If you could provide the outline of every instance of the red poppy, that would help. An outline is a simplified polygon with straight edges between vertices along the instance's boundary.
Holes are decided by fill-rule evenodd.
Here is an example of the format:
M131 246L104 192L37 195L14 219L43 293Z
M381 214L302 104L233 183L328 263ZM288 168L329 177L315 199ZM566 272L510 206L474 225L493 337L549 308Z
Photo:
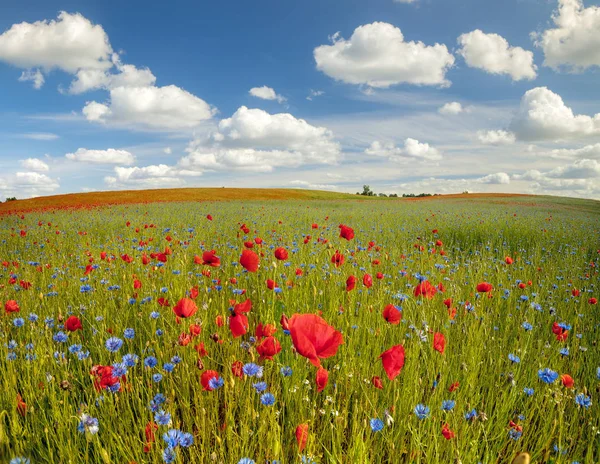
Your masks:
M452 383L448 389L448 390L450 393L453 392L459 388L459 382L456 382Z
M455 432L451 431L448 424L444 424L444 425L442 428L442 435L448 440L449 440L455 437Z
M452 301L453 302L452 298L449 298L445 300L444 299L443 303L449 310L452 305Z
M571 376L567 374L564 374L560 376L562 384L567 388L573 388L574 386L574 380Z
M169 306L169 301L163 297L161 297L157 299L157 303L161 306Z
M200 325L196 324L191 324L189 328L190 335L195 336L193 337L200 335L202 328Z
M320 359L328 358L335 355L340 345L343 344L343 335L331 326L323 319L317 315L309 314L295 314L288 320L288 325L294 347L299 354L309 359L312 364L316 366L320 366Z
M302 452L306 445L307 444L309 427L308 423L299 424L296 428L295 433L296 440L298 445L298 452Z
M107 256L107 252L103 251L100 254L100 256L101 260L105 260Z
M199 291L197 287L195 286L196 287L192 287L189 292L189 295L191 299L196 299L199 294Z
M65 322L65 329L68 331L73 332L77 330L81 330L82 328L82 324L80 319L76 316L72 315L67 318Z
M325 389L326 386L328 382L329 375L327 370L322 367L319 367L316 374L316 378L317 392L320 392Z
M277 285L274 280L268 279L267 278L266 284L268 289L273 290Z
M184 318L190 317L194 315L198 309L194 301L188 298L182 298L173 308L174 313L179 317Z
M424 280L415 287L414 293L414 297L423 296L428 299L432 298L436 295L437 291L436 287L432 285L428 280Z
M574 288L573 290L572 288L572 293L571 291L573 297L577 297L580 296L580 290Z
M383 389L383 384L381 378L378 376L373 376L371 380L372 383L374 387L379 389Z
M332 255L331 262L336 266L334 267L338 267L344 264L345 260L345 258L343 254L341 254L337 249L336 251L333 256Z
M492 285L486 282L482 282L478 284L476 288L477 292L483 293L487 293L492 291L493 287Z
M257 254L250 250L246 249L242 251L240 259L240 263L244 268L250 272L257 272L259 265L259 258Z
M376 278L380 280L384 278L384 274L381 272L377 272L376 277Z
M146 425L145 429L144 434L145 432L146 442L144 448L144 452L147 453L150 451L151 445L155 440L155 431L158 430L158 425L152 422L150 422Z
M8 300L5 304L5 311L8 315L8 313L19 312L20 308L18 304L15 300Z
M505 263L509 265L514 263L513 259L510 256L506 256L505 259Z
M21 416L25 416L27 411L27 405L23 400L20 394L17 394L16 400L17 404L17 408L16 406L17 411Z
M215 254L215 250L209 250L211 251L207 251L203 252L202 259L202 264L204 265L208 265L212 267L219 267L220 265L220 258Z
M354 230L348 226L342 224L342 225L339 226L340 230L340 238L343 238L349 241L350 240L355 237L354 236Z
M135 278L133 285L134 289L140 289L142 286L142 282L140 280L136 279Z
M240 361L236 361L232 363L231 370L233 375L239 378L243 378L243 363Z
M214 390L211 388L209 384L210 380L214 378L219 379L219 373L213 370L207 370L202 373L201 378L201 385L203 386L203 390L208 391Z
M98 392L100 391L116 385L121 380L117 377L113 376L113 366L107 366L97 365L92 367L91 374L95 376L94 382L94 386ZM119 387L122 388L122 385Z
M281 351L281 346L278 340L273 337L274 336L270 336L263 339L261 343L256 346L256 350L259 354L261 359L273 360L273 356L277 354Z
M229 327L232 334L235 339L246 334L248 329L248 317L244 314L238 314L234 312L233 314L229 316Z
M277 330L274 324L266 324L264 325L260 322L255 330L255 337L259 340L264 337L268 337L273 335L276 331Z
M208 355L204 342L201 342L194 346L194 348L200 358L204 357Z
M178 344L181 346L186 346L190 343L191 339L191 335L186 333L181 333L179 337L178 338Z
M392 380L399 375L404 365L405 359L405 351L403 345L397 345L392 347L380 355L379 357L382 361L383 367L389 379Z
M593 305L597 304L597 299L593 297L591 297L588 301L589 304Z
M126 254L125 254L121 256L121 259L127 263L131 263L133 260L133 258Z
M402 313L392 304L388 304L384 309L382 314L384 319L388 322L393 325L398 325L402 318Z
M288 258L288 252L285 248L281 247L277 247L279 248L276 248L274 254L277 260L287 260Z
M446 342L444 335L441 333L437 332L434 334L433 345L434 349L442 354L444 354Z
M346 281L346 291L351 291L355 288L357 280L357 278L353 275L352 275L348 277Z
M368 288L372 287L373 283L373 280L371 275L369 274L365 274L363 277L363 285Z

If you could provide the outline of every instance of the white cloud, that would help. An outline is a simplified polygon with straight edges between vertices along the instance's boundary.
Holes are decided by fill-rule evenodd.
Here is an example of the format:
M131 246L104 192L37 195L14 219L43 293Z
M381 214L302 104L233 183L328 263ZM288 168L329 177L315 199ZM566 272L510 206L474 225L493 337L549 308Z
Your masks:
M167 147L165 148L164 148L163 152L168 155L172 154L172 150L171 147Z
M29 82L27 81L33 82L33 87L38 90L42 87L45 82L45 78L39 69L35 70L31 70L23 71L21 75L18 80L21 82Z
M600 164L598 161L589 159L580 159L571 164L553 169L546 174L549 178L580 179L595 178L600 177Z
M20 163L23 168L28 170L42 172L49 171L49 166L43 161L37 158L29 158L24 160L20 160Z
M135 162L134 156L129 152L125 150L120 150L111 148L104 150L91 150L83 148L79 148L75 153L69 153L64 156L68 159L74 161L95 164L119 164L130 165Z
M498 187L503 186L510 185L511 181L509 174L501 173L492 174L478 178L470 179L459 178L455 179L451 179L431 177L415 181L407 182L392 186L386 190L389 193L412 193L416 194L421 193L428 193L449 194L466 192L492 192L500 190L506 191L507 187Z
M442 156L438 150L426 143L422 143L415 139L411 138L407 138L404 142L404 148L396 147L393 143L382 143L378 141L373 142L370 147L365 150L365 153L369 155L388 158L390 161L399 162L406 162L411 159L419 159L429 161L434 161L441 160Z
M539 33L532 33L535 44L543 50L545 58L544 65L558 70L562 65L574 71L582 70L592 66L600 66L600 7L592 6L585 8L582 0L559 0L558 11L554 12L553 19L556 27Z
M481 183L488 184L510 184L510 177L507 173L501 172L499 173L491 174L478 179L477 181Z
M279 103L282 103L288 100L281 95L277 94L274 89L267 86L263 86L261 87L255 87L249 90L249 94L257 98L268 100L275 100Z
M340 145L333 140L333 134L327 128L313 126L302 119L298 119L288 113L271 114L259 109L250 109L242 105L231 117L220 121L217 131L211 134L208 139L195 139L187 148L188 155L180 160L179 167L191 170L237 170L261 172L269 172L278 167L296 167L306 164L335 164L340 156Z
M455 115L460 113L464 111L465 110L459 102L450 102L445 104L441 107L438 110L439 113L445 115Z
M591 159L600 159L600 142L595 144L589 145L576 149L568 149L564 148L560 149L554 149L548 152L543 152L539 154L539 156L548 157L558 159L573 159L582 158Z
M451 84L445 77L445 73L454 63L454 58L443 44L428 46L421 42L406 42L400 29L388 23L374 21L374 23L360 26L355 29L350 39L346 40L340 37L339 33L334 34L331 45L322 45L314 49L314 56L318 69L334 79L353 84L363 84L371 87L384 88L401 83L446 86Z
M510 130L515 133L518 139L527 141L542 140L559 140L589 135L600 134L600 113L592 117L585 115L574 115L572 109L567 107L560 96L545 87L537 87L526 92L522 98L519 109L510 125Z
M507 145L515 143L515 136L513 133L503 130L489 130L487 131L478 131L477 136L478 139L481 143L489 145Z
M79 94L90 90L99 89L104 89L108 90L120 87L145 87L152 86L156 83L156 78L148 68L139 69L133 65L121 63L117 55L113 53L113 59L115 63L118 73L111 73L105 70L93 69L83 69L78 71L75 79L70 85L69 92L73 94Z
M185 181L180 177L199 176L203 173L198 171L192 172L179 169L175 167L162 164L157 165L151 165L143 167L114 167L115 176L108 176L104 179L106 184L113 188L126 188L130 187L137 188L154 188L178 186L185 184Z
M480 69L492 74L505 74L510 76L515 81L526 79L530 80L536 77L536 67L533 61L533 53L520 47L511 47L507 41L501 36L497 34L487 34L478 29L460 36L459 35L458 42L462 47L457 51L465 60L468 66Z
M325 94L325 92L321 90L316 90L310 89L309 94L306 98L307 100L311 101L316 97L317 97L321 96Z
M395 0L393 1L397 3L401 3L408 4L415 3L419 0Z
M93 101L87 103L82 112L89 121L99 122L121 127L137 128L144 130L155 130L166 131L189 130L197 127L202 123L210 119L217 111L203 100L188 92L174 85L160 87L117 87L110 90L110 101L104 104Z
M46 175L35 172L17 172L7 176L0 176L0 196L7 197L15 197L20 199L52 193L60 187L57 181L51 178Z
M34 140L47 141L55 140L59 138L59 136L55 134L51 133L47 133L40 132L36 133L26 133L18 135L21 137Z
M56 20L14 24L0 36L0 60L22 69L28 70L33 79L25 78L34 82L34 86L40 87L43 83L40 69L46 73L54 69L59 69L69 73L74 74L81 69L89 69L106 70L112 67L111 57L112 49L107 36L102 27L98 25L94 25L87 19L78 13L72 14L61 12Z
M301 188L305 189L318 190L336 190L339 188L335 185L331 184L317 184L306 181L300 180L294 180L289 182L290 185Z

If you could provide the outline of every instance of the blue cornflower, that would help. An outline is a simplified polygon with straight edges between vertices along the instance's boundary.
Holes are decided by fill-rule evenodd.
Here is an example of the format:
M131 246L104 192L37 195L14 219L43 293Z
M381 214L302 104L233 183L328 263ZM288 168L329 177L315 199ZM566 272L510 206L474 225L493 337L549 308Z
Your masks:
M155 417L155 422L159 425L169 425L171 422L171 414L162 410L160 410L155 414L154 419Z
M242 370L244 374L253 377L261 378L263 374L263 367L255 364L253 363L248 363L243 366Z
M99 430L99 423L98 419L90 416L86 414L82 414L77 429L80 433L84 433L88 432L91 434L96 434Z
M21 457L15 457L8 463L11 464L31 464L31 462L29 458Z
M442 402L442 404L441 409L445 411L451 411L455 406L455 401L453 400L446 400Z
M532 396L534 394L534 390L535 389L526 387L523 391L528 396Z
M153 375L152 378L155 383L157 383L161 381L163 377L162 376L160 373L157 373Z
M508 355L508 358L511 362L516 363L520 363L520 358L512 353Z
M273 394L269 393L264 393L266 394L261 395L260 400L263 405L268 406L272 406L275 402L275 398Z
M28 318L30 322L35 323L39 318L39 317L37 314L33 313L30 314L29 314Z
M175 365L179 364L182 360L181 359L178 355L174 355L171 359L171 363L173 363Z
M124 363L116 363L112 365L113 369L112 374L113 377L121 377L127 374L127 368Z
M166 372L171 373L174 369L175 365L171 363L165 363L163 366L163 368Z
M7 360L12 361L16 360L17 358L17 354L14 352L10 351L7 355Z
M469 421L469 420L473 420L477 417L477 413L475 409L472 410L464 414L464 418Z
M509 431L509 437L514 440L516 441L519 440L522 435L522 431L520 431L514 428L511 428Z
M224 384L224 380L222 377L218 376L216 377L212 377L209 381L208 383L211 390L215 390L223 386Z
M533 327L530 323L526 322L523 322L522 327L527 331L531 331Z
M418 404L414 409L414 412L417 417L421 420L422 420L428 417L430 410L431 409L427 406L422 404Z
M114 353L118 351L121 347L124 341L116 337L112 337L105 341L105 346L107 350Z
M9 350L13 350L17 348L18 344L15 340L10 340L7 345L7 347Z
M160 317L160 313L155 311L154 311L150 313L150 317L153 319L156 319Z
M24 324L24 319L22 318L15 318L13 321L14 326L17 327L22 327Z
M287 366L280 368L280 370L281 374L285 377L287 377L291 376L293 372L291 367Z
M138 355L129 353L123 356L122 361L124 363L126 367L134 367L138 359Z
M569 348L567 347L565 347L561 349L560 348L559 353L564 357L569 355Z
M245 457L244 457L240 459L237 464L255 464L255 461L249 458Z
M70 346L69 345L68 351L73 354L75 354L81 351L82 347L80 344L74 344Z
M590 397L582 393L581 393L577 395L576 394L575 400L576 404L580 406L585 407L586 409L590 407L592 403Z
M157 329L155 332L156 335L158 336L162 336L164 333L165 332L161 329Z
M171 429L164 433L163 435L163 439L167 445L171 448L173 448L177 447L180 443L182 432L179 430L175 429Z
M124 338L129 339L133 339L135 335L135 332L133 328L128 328L124 330Z
M64 343L67 341L68 337L68 335L61 331L59 331L53 336L53 340L56 342L60 343Z
M181 447L186 447L186 448L192 445L194 441L193 436L192 434L188 433L182 433L180 437L179 443Z
M77 356L79 360L84 360L88 358L90 354L90 352L88 351L85 352L81 351L77 353Z
M258 393L265 391L267 388L267 383L265 382L260 382L253 384L253 386Z
M559 374L554 371L548 368L546 368L538 371L538 375L539 379L543 381L544 383L551 384L555 382L558 378Z
M167 447L167 448L163 450L162 456L163 460L166 464L170 464L174 462L176 458L176 454L173 448L169 447Z
M382 420L377 418L374 418L370 420L370 426L373 432L377 432L381 431L384 427L384 424Z
M598 367L596 372L596 376L597 380L600 380L600 367Z
M91 286L86 284L87 285L82 285L80 288L80 292L83 293L87 293L93 290Z
M144 365L149 368L151 368L155 367L158 363L158 362L156 358L152 356L149 356L144 359Z

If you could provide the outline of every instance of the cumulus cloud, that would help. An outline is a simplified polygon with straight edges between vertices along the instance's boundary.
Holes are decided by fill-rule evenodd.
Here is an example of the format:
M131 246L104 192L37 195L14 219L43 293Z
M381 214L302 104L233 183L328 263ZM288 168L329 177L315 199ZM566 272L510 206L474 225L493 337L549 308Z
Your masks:
M600 143L595 143L597 144L588 145L581 148L574 149L576 148L569 149L565 148L559 149L555 149L545 152L539 153L539 156L554 158L559 159L576 159L578 158L595 159L593 158L600 159Z
M445 115L454 115L459 114L465 110L459 102L450 102L445 104L441 107L438 110L439 113Z
M20 199L25 198L53 193L60 187L57 181L44 174L36 172L17 172L13 174L5 176L0 176L0 197L16 197Z
M334 79L351 84L362 84L377 88L387 88L393 85L404 83L422 85L447 86L451 84L445 77L446 72L454 63L454 58L444 44L426 45L422 42L406 41L400 29L388 23L374 21L374 23L360 26L355 29L350 39L346 40L337 33L332 36L332 44L318 46L313 53L318 69Z
M317 190L336 190L339 188L335 185L331 184L317 184L306 181L300 180L294 180L288 183L295 187L306 189Z
M546 175L551 178L576 179L581 179L596 178L600 177L600 164L598 161L589 159L582 159L574 162L574 163L564 166L559 167L549 171Z
M515 81L526 79L530 80L536 78L536 67L533 61L533 53L520 47L511 47L505 38L497 34L487 34L478 29L459 36L458 41L461 47L457 52L462 56L469 67L481 69L492 74L507 74Z
M370 147L365 150L365 153L369 155L388 158L390 161L399 162L406 162L417 159L428 161L435 161L443 159L441 153L435 148L426 143L422 143L415 139L411 138L405 139L403 147L398 147L392 143L382 143L378 141L373 142Z
M35 133L24 133L19 135L19 137L35 140L44 141L49 141L58 139L59 137L58 135L51 133L37 132Z
M513 133L503 130L489 130L487 131L478 131L477 136L478 139L481 143L491 145L507 145L515 143L515 136Z
M600 66L600 6L592 6L585 8L582 0L559 0L559 5L552 18L556 27L544 31L540 33L531 33L536 45L544 51L544 65L558 70L563 66L573 71L578 71L594 66Z
M572 110L565 104L560 96L545 87L537 87L526 92L522 98L519 109L508 128L515 133L518 139L527 141L544 140L560 140L591 135L600 134L600 113L592 117L587 115L575 115Z
M274 89L267 86L260 87L255 87L249 90L249 94L257 98L268 100L275 100L279 103L283 103L288 100L281 95L277 94Z
M202 172L190 172L179 169L175 167L162 164L157 165L151 165L143 167L114 167L115 176L108 176L104 178L105 184L112 188L150 188L173 187L184 185L185 181L180 177L192 176L200 176Z
M32 82L35 89L38 90L42 87L45 82L45 79L41 71L38 69L36 70L31 70L23 71L21 75L18 80L21 82Z
M49 166L43 161L37 158L29 158L24 160L20 160L20 163L23 168L31 171L44 172L49 171Z
M407 182L393 186L388 192L401 193L419 193L423 192L428 193L448 194L461 193L465 191L472 192L482 192L480 191L493 192L505 187L497 187L500 185L510 185L511 179L508 174L501 172L477 178L467 179L464 178L452 179L431 177L415 181Z
M10 28L0 35L0 60L19 68L28 70L21 77L26 80L32 80L37 89L44 83L42 72L46 73L54 69L59 69L68 73L74 74L83 69L108 70L112 65L111 58L112 50L108 37L102 27L98 25L94 25L79 13L71 14L62 11L56 20L14 24Z
M216 110L203 100L188 92L174 85L160 87L117 87L110 90L110 101L106 103L88 102L82 111L84 115L89 121L104 123L120 127L136 128L144 130L155 130L166 131L189 130L199 126L203 122L212 118Z
M91 150L83 148L79 148L75 153L67 153L64 157L72 161L94 164L118 164L131 165L136 161L134 157L129 151L110 148L105 150Z
M477 179L477 182L487 184L510 184L510 177L507 173L501 172L499 173L491 174Z
M113 53L113 60L118 73L114 73L97 69L84 69L77 71L75 80L70 84L69 93L74 94L79 94L90 90L99 89L104 89L108 90L120 87L147 87L152 86L156 83L156 78L151 71L147 68L140 69L133 65L121 63L117 55Z
M321 90L316 90L310 89L309 94L306 98L307 100L311 101L316 97L317 97L321 96L325 94L325 92Z
M278 167L296 167L307 164L336 164L340 155L340 146L333 138L333 133L324 127L313 126L304 120L296 118L288 113L271 114L259 109L252 109L242 106L229 118L221 120L216 131L209 136L208 140L200 139L194 140L187 148L188 155L180 160L179 167L186 169L237 170L261 172L269 172Z

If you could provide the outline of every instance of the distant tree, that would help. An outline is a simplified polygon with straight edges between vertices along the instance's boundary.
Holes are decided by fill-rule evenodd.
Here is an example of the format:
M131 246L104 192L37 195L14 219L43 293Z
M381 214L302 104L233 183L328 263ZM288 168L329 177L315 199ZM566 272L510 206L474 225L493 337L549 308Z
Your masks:
M469 194L469 191L464 191L463 194Z
M389 197L392 198L397 198L398 196L398 194L394 193L392 194L390 194Z
M7 203L9 201L15 201L18 199L15 197L7 197L6 199Z
M386 197L388 196L384 193L379 193L378 196L381 197Z
M363 191L361 194L361 195L366 196L373 196L374 194L375 193L371 190L369 185L363 185Z

